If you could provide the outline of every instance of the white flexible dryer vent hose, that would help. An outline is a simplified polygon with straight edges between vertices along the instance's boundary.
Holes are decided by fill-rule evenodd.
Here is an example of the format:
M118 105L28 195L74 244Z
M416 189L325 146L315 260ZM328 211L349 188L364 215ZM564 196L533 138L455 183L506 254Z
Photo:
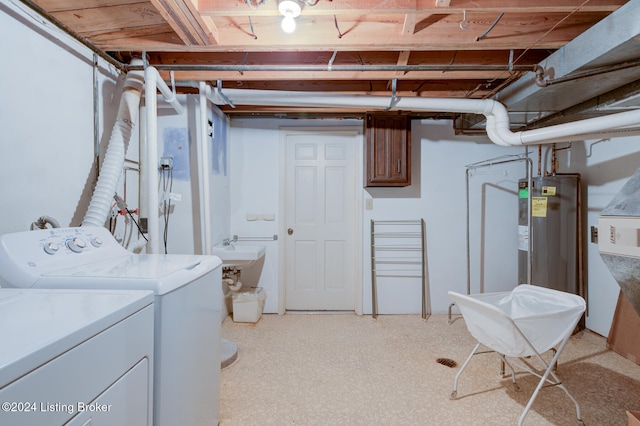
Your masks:
M126 150L130 139L131 133L137 122L142 90L144 86L144 71L130 71L127 75L116 119L105 155L96 186L86 214L81 226L104 226L110 211L113 200L124 165Z

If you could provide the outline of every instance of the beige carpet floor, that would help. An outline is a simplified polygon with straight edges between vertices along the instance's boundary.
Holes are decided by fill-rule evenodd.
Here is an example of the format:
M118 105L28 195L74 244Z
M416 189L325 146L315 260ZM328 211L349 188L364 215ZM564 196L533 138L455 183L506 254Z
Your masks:
M518 374L519 391L512 385L510 379L499 377L499 360L494 353L475 356L461 377L456 401L450 399L455 375L475 344L461 317L455 316L452 324L448 324L446 315L432 315L425 321L418 315L384 315L375 320L370 317L345 314L287 314L283 315L263 315L257 324L235 323L228 317L222 325L222 336L235 342L238 347L238 359L221 372L221 426L278 425L512 425L516 423L538 381L537 377L527 374ZM588 331L582 331L571 338L560 359L558 374L581 405L583 422L587 425L627 425L626 410L640 410L640 366L607 349L605 338ZM543 388L524 421L525 425L577 425L574 405L562 390L556 387ZM437 362L438 358L453 359L458 366L450 367Z

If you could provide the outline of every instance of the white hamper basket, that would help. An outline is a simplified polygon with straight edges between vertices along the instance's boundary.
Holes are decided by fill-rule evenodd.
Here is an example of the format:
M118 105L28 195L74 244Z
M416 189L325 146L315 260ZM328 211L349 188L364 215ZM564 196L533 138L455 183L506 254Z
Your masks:
M262 315L266 298L266 292L260 287L257 288L245 289L232 295L233 314L232 316L234 322L249 322L254 323L258 322Z

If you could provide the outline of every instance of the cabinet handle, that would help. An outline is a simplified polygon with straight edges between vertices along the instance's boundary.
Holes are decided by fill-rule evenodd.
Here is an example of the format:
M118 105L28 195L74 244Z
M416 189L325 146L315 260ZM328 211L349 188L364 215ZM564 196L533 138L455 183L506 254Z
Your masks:
M399 158L397 161L397 172L400 173L401 171L401 161Z

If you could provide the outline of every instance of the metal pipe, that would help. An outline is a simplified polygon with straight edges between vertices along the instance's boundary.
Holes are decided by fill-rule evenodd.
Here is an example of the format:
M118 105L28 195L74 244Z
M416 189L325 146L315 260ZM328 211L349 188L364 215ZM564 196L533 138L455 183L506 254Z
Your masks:
M94 152L96 176L97 178L99 176L100 162L100 155L99 146L100 142L99 129L99 115L98 111L99 107L99 93L98 70L98 55L94 52L93 59L93 122Z
M533 70L536 75L535 83L540 87L546 87L550 85L561 83L594 76L629 68L640 66L640 60L635 60L633 61L628 61L613 65L604 67L600 67L595 69L572 73L555 79L544 79L544 68L539 65L535 65Z
M160 71L225 71L246 72L255 71L260 72L264 71L271 72L298 72L311 71L315 72L322 71L359 71L363 72L370 71L439 71L443 72L450 71L534 71L536 65L423 65L335 65L331 64L323 65L229 65L201 64L197 65L193 64L149 64ZM133 70L140 67L131 66L126 68Z
M466 276L467 280L467 294L471 294L471 287L470 264L470 202L469 198L470 194L469 187L469 176L470 168L467 167L465 172L466 180L466 242L467 272ZM451 321L451 315L449 315L449 321Z
M530 283L532 282L533 270L533 261L532 218L532 196L533 190L532 186L533 182L532 171L532 160L527 157L527 180L528 184L527 199L527 225L528 229L527 233L528 239L528 255L527 278L527 282Z
M537 176L541 176L541 171L542 153L542 145L538 145L538 157L537 172Z
M426 232L426 225L424 219L420 219L421 227L421 257L422 297L422 318L426 320L427 316L431 314L430 304L427 299L428 298L427 289L427 273L428 275L427 267L426 244L425 238Z

